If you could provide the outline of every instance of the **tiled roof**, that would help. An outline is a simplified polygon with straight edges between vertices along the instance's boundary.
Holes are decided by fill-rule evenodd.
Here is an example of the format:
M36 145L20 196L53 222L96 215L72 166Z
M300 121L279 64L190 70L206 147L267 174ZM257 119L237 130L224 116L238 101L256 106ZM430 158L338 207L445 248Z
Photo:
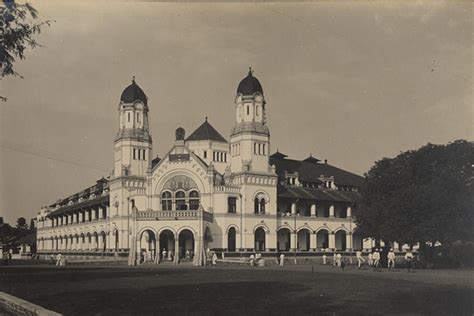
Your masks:
M105 195L102 195L95 198L91 200L87 199L82 202L63 206L58 209L47 215L47 217L51 217L57 215L64 214L75 211L90 207L108 203L109 201L109 194Z
M313 188L309 188L297 186L278 186L278 198L283 198L316 200L327 201L342 202L346 202L351 203L358 202L360 198L360 193L352 191L342 191L325 189Z
M207 117L205 121L205 122L194 131L186 140L187 141L209 140L217 141L222 142L227 142L225 138L208 122Z
M326 163L315 162L316 158L310 160L310 163L307 159L303 161L281 158L283 154L276 156L272 155L270 158L270 163L275 165L277 174L278 174L279 178L285 178L287 173L291 174L298 173L299 182L320 183L320 176L329 177L334 177L334 183L337 185L346 185L360 187L363 185L364 178L356 174L349 172Z

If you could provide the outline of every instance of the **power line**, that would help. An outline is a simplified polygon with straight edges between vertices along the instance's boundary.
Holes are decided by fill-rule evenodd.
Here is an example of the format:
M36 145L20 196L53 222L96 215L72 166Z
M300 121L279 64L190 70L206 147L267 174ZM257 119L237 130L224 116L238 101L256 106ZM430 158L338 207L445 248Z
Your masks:
M73 165L80 167L97 170L105 172L111 171L103 166L102 166L85 163L78 162L62 158L54 157L56 155L49 152L44 151L41 154L41 151L37 150L30 149L24 145L16 144L0 143L0 147L6 148L11 150L28 154L43 158Z

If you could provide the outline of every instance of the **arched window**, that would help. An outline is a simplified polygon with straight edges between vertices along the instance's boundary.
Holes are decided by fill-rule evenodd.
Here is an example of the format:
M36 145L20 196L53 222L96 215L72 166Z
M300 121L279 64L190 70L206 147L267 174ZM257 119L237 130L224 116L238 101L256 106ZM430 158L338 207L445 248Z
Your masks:
M265 214L265 206L266 202L264 198L261 198L260 203L260 214Z
M200 201L199 197L199 193L196 191L191 191L189 195L189 209L192 210L197 210L199 207Z
M162 210L172 210L172 197L171 192L167 191L166 191L162 193L161 200L162 206Z
M256 197L254 201L254 212L255 214L259 214L259 199Z
M178 191L175 196L176 204L176 210L185 210L187 209L185 197L185 193L182 191Z
M236 251L236 231L234 227L230 227L228 231L228 245L227 250L230 252Z

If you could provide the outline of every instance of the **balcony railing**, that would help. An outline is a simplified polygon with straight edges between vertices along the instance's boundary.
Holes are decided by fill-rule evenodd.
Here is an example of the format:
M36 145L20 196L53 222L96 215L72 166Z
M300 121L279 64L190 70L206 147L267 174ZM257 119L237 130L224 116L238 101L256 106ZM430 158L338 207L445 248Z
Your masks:
M137 211L137 220L143 221L148 220L197 220L199 217L198 210L178 210L174 211ZM213 214L202 210L202 215L204 220L209 222L213 222Z

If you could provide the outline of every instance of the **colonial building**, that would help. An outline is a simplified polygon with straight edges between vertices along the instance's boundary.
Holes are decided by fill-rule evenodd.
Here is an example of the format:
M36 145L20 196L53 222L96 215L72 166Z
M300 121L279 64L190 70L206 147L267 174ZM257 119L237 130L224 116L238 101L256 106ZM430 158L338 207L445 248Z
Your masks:
M43 208L38 215L37 252L47 255L58 252L70 256L107 256L128 257L130 264L134 264L139 255L146 254L144 259L158 261L158 254L165 250L168 258L177 262L181 260L193 260L195 264L201 264L207 249L225 253L230 256L244 252L261 252L265 255L285 251L295 253L299 256L309 256L335 250L345 251L372 247L371 241L365 241L353 234L355 227L351 214L356 207L363 178L310 156L302 161L290 159L278 151L271 155L270 131L267 124L266 111L271 109L266 101L262 86L251 70L239 84L234 102L235 120L228 140L212 126L208 119L187 137L183 128L177 128L174 146L161 159L154 155L152 139L149 128L149 117L152 107L145 93L134 80L122 93L118 107L118 131L114 141L114 168L111 176L99 180L92 186Z

